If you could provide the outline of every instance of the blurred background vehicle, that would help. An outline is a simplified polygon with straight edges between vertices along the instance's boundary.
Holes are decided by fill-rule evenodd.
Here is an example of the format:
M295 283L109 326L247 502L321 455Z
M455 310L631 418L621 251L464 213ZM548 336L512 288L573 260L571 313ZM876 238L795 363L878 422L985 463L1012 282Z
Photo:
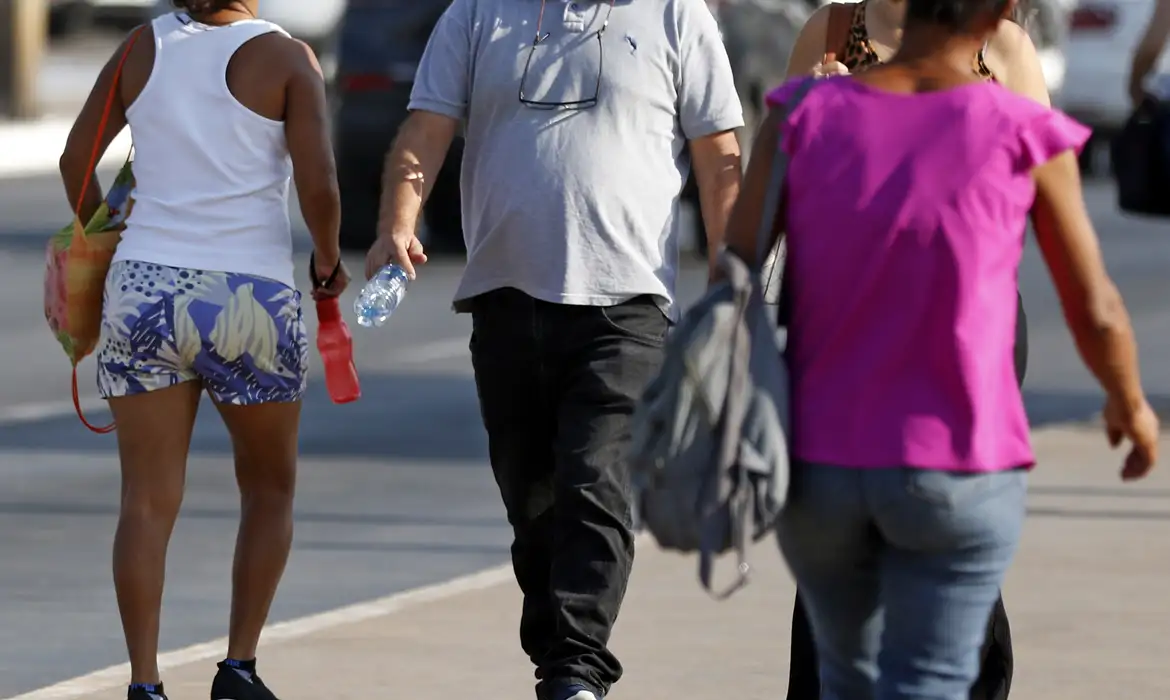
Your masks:
M55 37L73 33L88 26L92 19L88 3L84 0L51 0L47 3L49 10L49 35Z
M347 4L346 0L261 0L259 4L260 16L279 25L294 37L307 43L321 59L323 64L331 61L335 49L338 30ZM169 6L169 0L158 0Z
M342 201L342 246L349 250L366 250L375 238L384 157L405 117L415 74L431 32L449 3L448 0L382 0L378 2L350 2L343 15L339 37L335 86L335 142ZM429 253L458 253L464 250L460 208L459 171L463 149L462 138L455 138L424 210L424 241Z
M173 11L174 7L170 0L49 0L51 33L58 36L87 28L91 24L102 24L122 27L131 26L147 21L160 14ZM263 0L260 4L260 16L280 25L293 36L306 42L321 56L328 56L332 51L341 17L346 5L346 0Z
M1130 63L1133 52L1139 42L1154 8L1155 0L1082 0L1070 12L1067 37L1062 49L1067 63L1067 80L1056 100L1058 107L1094 129L1094 139L1082 154L1081 165L1086 173L1095 174L1104 169L1107 161L1107 143L1121 130L1132 110L1128 90ZM1170 74L1170 56L1163 54L1157 73Z

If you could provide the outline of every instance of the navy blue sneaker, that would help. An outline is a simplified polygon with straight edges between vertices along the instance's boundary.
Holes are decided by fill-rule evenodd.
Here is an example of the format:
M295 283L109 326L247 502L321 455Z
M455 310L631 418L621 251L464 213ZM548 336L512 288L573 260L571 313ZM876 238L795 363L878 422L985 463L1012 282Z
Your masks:
M596 695L582 686L578 685L572 685L565 688L558 697L558 700L604 700L604 698Z
M129 687L127 696L127 700L168 700L163 688L163 683L152 686L134 685Z
M210 696L211 700L278 700L272 691L267 688L258 675L253 672L242 673L238 670L229 666L224 662L219 662L218 667L218 672L213 681Z

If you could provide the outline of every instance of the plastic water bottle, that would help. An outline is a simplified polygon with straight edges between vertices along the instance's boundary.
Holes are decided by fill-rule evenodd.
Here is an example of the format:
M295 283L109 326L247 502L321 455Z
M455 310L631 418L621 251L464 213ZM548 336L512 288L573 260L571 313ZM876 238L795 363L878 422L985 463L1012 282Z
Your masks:
M359 325L366 328L382 326L399 305L405 296L409 280L405 271L399 266L391 264L381 268L375 276L369 280L354 304L354 309Z

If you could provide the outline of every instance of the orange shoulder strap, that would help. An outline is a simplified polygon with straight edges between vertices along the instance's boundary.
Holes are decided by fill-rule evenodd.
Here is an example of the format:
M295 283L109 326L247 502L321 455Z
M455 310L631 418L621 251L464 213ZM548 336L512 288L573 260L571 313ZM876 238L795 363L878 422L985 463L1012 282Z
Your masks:
M145 25L134 30L128 39L117 64L105 103L88 165L79 194L75 210L75 216L80 222L80 215L86 194L93 178L101 153L103 137L106 131L114 102L117 97L121 78L126 61L132 49L145 28ZM92 431L99 434L106 434L112 432L116 426L113 422L105 426L95 426L86 419L80 402L77 365L74 364L72 372L72 397L76 413L83 424ZM85 221L80 224L85 227Z
M848 47L849 35L853 19L853 14L856 8L855 3L834 2L829 5L829 16L826 36L825 53L834 55L838 61L843 58Z
M106 99L89 160L89 166L85 174L75 209L75 216L80 220L80 211L97 166L101 153L103 136L106 130L114 102L117 97L120 81L128 56L145 27L145 25L136 29L129 37L118 61ZM83 227L87 222L82 222Z

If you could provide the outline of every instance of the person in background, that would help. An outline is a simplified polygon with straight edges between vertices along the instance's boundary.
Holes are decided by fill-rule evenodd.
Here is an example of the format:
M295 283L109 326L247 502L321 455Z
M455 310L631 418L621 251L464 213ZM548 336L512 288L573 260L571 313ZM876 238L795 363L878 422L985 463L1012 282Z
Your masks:
M1142 38L1134 49L1129 79L1129 93L1135 107L1140 105L1152 96L1148 80L1155 71L1159 60L1170 38L1170 0L1156 0L1154 8ZM1165 139L1170 149L1170 133ZM1157 95L1162 99L1166 99L1167 95Z
M1141 388L1133 332L1121 297L1107 274L1083 199L1076 157L1090 132L1067 117L972 71L974 58L1015 10L1015 0L909 0L900 47L884 65L817 83L787 119L774 110L761 129L726 237L733 251L753 260L761 210L777 147L789 156L789 173L774 230L786 232L790 309L787 356L793 383L792 489L777 532L812 623L820 667L822 700L966 700L976 677L988 618L1017 545L1025 515L1026 475L1034 461L1013 355L1017 305L1016 279L1029 214L1080 354L1106 391L1105 421L1109 443L1132 442L1121 476L1127 480L1143 478L1157 461L1158 422ZM769 95L770 106L786 105L809 78L801 78Z
M299 417L306 376L307 346L299 293L295 290L288 196L290 174L294 174L301 207L314 243L318 277L326 280L339 265L339 203L322 74L313 53L274 25L256 18L258 0L177 0L182 12L161 15L137 34L116 86L113 79L126 42L106 64L73 128L61 159L61 172L71 204L77 207L95 141L103 152L127 124L135 145L133 206L106 282L102 342L98 354L98 384L116 419L122 474L121 508L114 547L114 581L130 658L129 700L165 700L157 662L161 602L168 544L182 501L189 446L202 392L209 395L232 437L242 512L233 571L228 650L211 685L215 700L275 700L254 668L257 644L290 550ZM80 203L80 219L87 222L102 202L96 179ZM106 131L99 133L104 104L112 89L116 95ZM314 294L335 297L347 284L342 269L333 285Z
M906 0L863 0L855 4L831 3L816 11L801 32L794 47L787 71L789 78L811 74L819 77L849 74L877 65L894 54L900 44L907 5ZM1014 21L1005 18L972 57L972 70L975 75L998 83L1045 106L1051 105L1038 54L1026 31ZM1010 689L1014 665L1010 628L1002 598L996 604L989 620L979 681L972 690L970 700L1006 700ZM817 661L810 628L798 593L793 612L788 700L816 700L819 690ZM1018 308L1015 356L1017 380L1022 383L1027 365L1027 326L1021 299ZM859 113L856 117L860 123L867 117Z
M908 0L864 0L856 3L829 3L813 14L802 30L793 49L787 73L791 77L810 74L825 75L846 74L877 65L895 54L902 39ZM1018 11L1011 17L1005 17L972 56L972 70L981 77L995 81L1012 91L1050 106L1050 98L1037 51L1026 31L1014 18L1024 12ZM832 54L833 60L822 62L826 54Z
M627 457L630 414L661 362L663 342L676 310L675 294L681 237L680 192L693 163L712 257L716 255L742 175L736 131L744 120L716 22L704 0L666 2L454 0L437 24L417 73L408 116L386 161L379 237L367 257L367 277L389 262L400 265L413 277L426 256L416 235L419 213L457 129L464 128L465 148L462 169L463 217L469 259L455 298L455 310L472 314L471 354L492 467L514 534L511 559L523 597L519 642L535 667L539 700L600 700L621 677L622 667L608 645L633 566L632 495Z

